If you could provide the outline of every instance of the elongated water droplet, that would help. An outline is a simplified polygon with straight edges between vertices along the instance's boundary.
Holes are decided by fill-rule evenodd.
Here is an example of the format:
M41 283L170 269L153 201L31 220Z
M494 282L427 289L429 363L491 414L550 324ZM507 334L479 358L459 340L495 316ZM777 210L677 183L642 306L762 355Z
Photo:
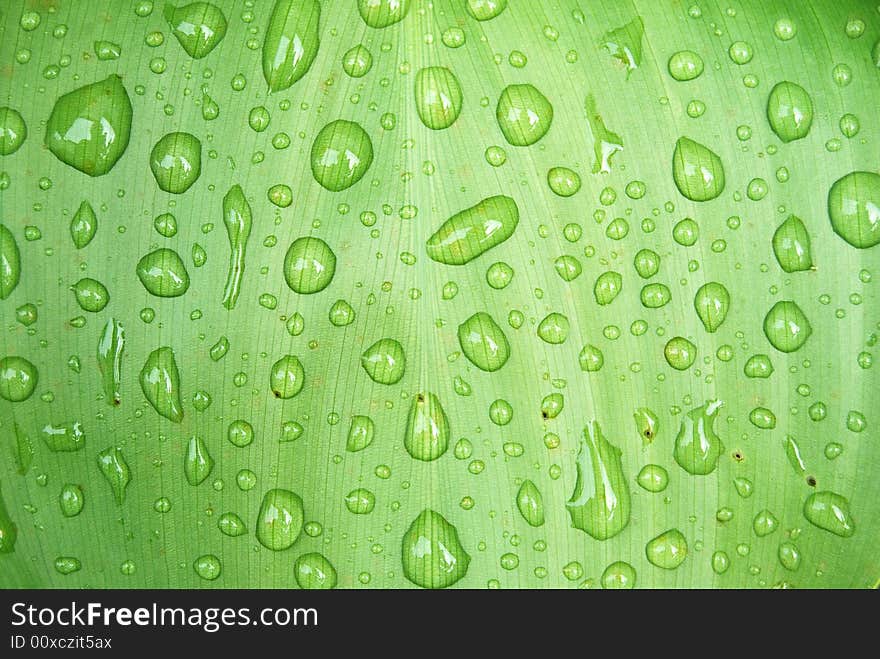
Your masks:
M536 88L530 84L516 84L507 86L501 93L496 109L496 117L502 133L509 144L516 146L529 146L540 140L550 128L553 118L553 108L548 99Z
M218 361L226 355L230 346L228 338L225 336L221 336L215 344L209 349L209 355L212 361Z
M694 299L694 306L698 316L707 332L714 333L724 323L730 307L730 296L726 287L718 282L709 282L699 288Z
M819 528L823 529L841 537L850 537L855 533L856 527L849 508L849 501L844 497L832 491L820 491L812 494L806 499L803 510L803 514L808 521Z
M312 237L301 237L294 241L290 246L286 254L284 264L284 277L289 287L294 291L301 294L313 294L321 291L329 285L335 273L336 265L336 258L335 254L326 242L318 238Z
M519 511L524 520L532 527L537 527L542 526L545 522L545 515L544 511L543 498L540 491L534 483L530 480L525 480L520 487L516 496L516 503Z
M682 137L677 140L673 156L672 172L674 181L680 193L685 197L693 201L708 201L719 196L725 187L725 177L723 165L718 155L704 146L686 137Z
M17 527L10 516L2 495L2 490L0 490L0 554L4 554L13 553L18 535Z
M646 546L646 556L649 562L660 568L670 570L675 569L683 563L688 553L688 544L683 534L677 529L670 529L648 542Z
M636 408L633 416L638 434L640 437L644 446L651 444L656 438L659 428L659 420L656 414L648 408L644 407Z
M445 67L435 66L421 69L416 75L415 86L415 95L416 107L419 117L424 125L433 130L439 130L447 128L455 122L461 112L463 99L461 87L458 80L452 71Z
M798 305L792 301L778 301L766 314L763 324L764 334L773 347L781 352L788 353L793 352L802 347L812 333L812 326Z
M506 336L501 328L487 312L477 312L464 321L458 328L458 339L463 352L469 361L482 370L489 372L493 372L501 369L510 357L510 347Z
M605 540L618 534L626 527L630 518L630 493L627 479L623 471L620 449L606 439L597 421L593 420L584 429L576 463L577 477L575 488L566 506L571 517L572 525L599 540Z
M633 20L622 26L606 32L600 40L599 45L607 50L609 54L627 70L627 79L641 63L642 57L642 41L644 33L644 25L641 17L636 16Z
M21 275L21 261L19 248L13 234L4 224L0 224L0 301L8 298L19 283Z
M46 424L42 429L42 437L47 447L54 452L74 452L83 448L85 444L85 436L81 422L66 422L58 424Z
M358 123L345 120L336 120L325 125L316 136L311 148L310 164L314 178L325 189L336 192L349 188L360 180L371 166L373 159L373 148L371 138Z
M244 195L240 185L235 184L223 198L223 218L226 228L231 250L230 263L222 303L225 308L230 310L234 308L240 292L242 278L244 273L246 248L252 227L252 214L250 205Z
M79 485L73 484L65 484L63 487L59 496L59 506L64 517L74 517L80 514L84 506L84 494L82 489Z
M290 87L308 72L317 54L319 47L320 4L317 0L276 0L266 31L262 49L262 71L270 92L282 91Z
M287 399L294 397L303 389L305 375L303 366L299 358L293 355L286 355L274 363L270 370L269 379L270 389L276 398Z
M498 195L483 199L478 204L463 210L446 220L436 232L428 239L426 246L428 257L437 262L448 265L464 265L491 249L499 245L511 237L519 222L519 210L515 201L508 196Z
M196 181L199 177L201 172L201 143L198 138L187 132L173 132L165 135L154 145L150 155L150 168L161 190L175 194L181 194L187 191Z
M83 201L71 220L69 229L72 240L77 249L82 249L90 243L94 236L97 230L97 218L91 204L87 201Z
M15 153L22 145L27 137L27 127L20 113L15 109L8 107L0 107L0 156L6 156Z
M139 381L143 392L148 401L158 414L176 423L180 423L184 415L181 400L179 373L173 350L169 347L165 346L156 349L148 356L143 367L140 372Z
M336 588L337 582L337 571L325 556L316 552L311 552L299 556L294 563L294 574L296 581L300 588L308 590L313 589L320 590Z
M177 297L183 295L189 288L190 278L184 262L177 252L168 248L160 248L142 257L138 262L136 272L145 289L150 293L158 297Z
M119 448L111 446L98 453L97 458L98 467L110 486L117 504L122 505L125 499L126 489L130 482L131 478L131 470L122 452Z
M256 527L256 537L261 544L272 551L282 551L293 545L301 533L304 517L303 501L299 495L289 490L277 488L267 491L263 498L258 515Z
M96 313L104 309L110 300L110 296L105 286L100 282L91 278L83 278L74 284L71 288L80 307L85 311Z
M715 470L719 457L724 453L724 446L722 441L714 431L714 421L719 410L723 404L719 399L692 410L683 417L679 431L674 442L674 457L677 463L687 472L694 475L706 475Z
M98 344L97 353L98 364L102 379L103 391L108 403L113 406L118 406L121 402L121 375L122 355L125 348L125 336L123 327L117 319L111 318L107 323Z
M404 440L405 447L410 456L417 460L430 461L437 459L445 453L448 447L450 431L449 421L439 399L431 392L419 392L413 398L408 418Z
M378 29L384 28L399 22L405 18L409 10L410 0L358 0L358 9L361 16L365 23L370 27Z
M232 512L228 512L221 515L218 519L218 529L225 535L231 537L238 537L247 533L247 526L238 514Z
M356 415L352 417L347 438L346 446L346 450L350 452L357 452L366 448L372 443L374 435L374 423L370 417L362 415Z
M18 423L13 422L13 434L14 438L13 449L13 455L16 472L21 475L27 475L34 458L35 452L32 441L27 433L20 427Z
M406 578L415 584L424 588L436 589L449 587L464 577L467 572L471 558L462 545L456 528L440 514L430 509L424 509L412 522L403 536L401 548L403 572Z
M200 59L208 55L224 38L227 28L227 20L221 9L212 4L204 2L195 2L175 8L169 4L165 5L163 14L165 19L171 27L172 32L189 56L195 59Z
M126 150L129 142L132 116L131 102L120 77L114 74L101 81L81 87L58 98L46 125L45 144L58 159L77 170L94 177L103 175L110 171Z
M834 231L849 244L854 247L864 249L880 244L880 174L864 171L854 171L837 180L832 186L828 195L828 212Z
M193 486L196 486L203 482L210 474L214 465L214 461L209 452L207 446L202 438L198 436L192 436L189 441L184 461L184 472L188 483Z
M404 350L401 344L393 338L383 338L373 344L365 350L361 357L362 366L370 378L375 382L388 385L397 383L404 375L406 368L406 359Z
M39 378L38 370L30 361L22 357L14 356L7 356L0 359L0 398L13 402L21 402L29 398L33 393Z
M813 266L810 237L802 220L794 215L789 215L787 219L780 224L773 236L772 243L774 254L781 268L787 273L810 270Z
M811 98L804 88L797 84L789 81L783 81L775 85L769 95L767 107L767 117L772 129L781 140L786 143L806 137L809 132L813 117L813 104Z
M792 435L786 435L783 440L783 447L787 458L792 467L798 475L803 475L806 471L804 463L797 440Z
M591 170L593 174L611 172L611 161L614 155L624 149L623 141L620 136L607 128L597 108L595 99L591 93L585 99L585 112L592 138L594 158Z

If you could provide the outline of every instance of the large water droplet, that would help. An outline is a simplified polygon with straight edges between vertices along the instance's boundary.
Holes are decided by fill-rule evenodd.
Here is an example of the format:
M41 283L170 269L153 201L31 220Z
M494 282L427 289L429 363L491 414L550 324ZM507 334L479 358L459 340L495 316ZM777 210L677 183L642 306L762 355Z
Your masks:
M256 526L256 536L259 542L268 549L275 551L282 551L293 545L301 533L304 517L303 503L301 497L294 492L284 489L276 488L266 492L262 501L258 515Z
M150 293L158 297L175 297L185 294L189 287L190 281L188 272L182 259L176 251L166 248L160 248L146 255L139 260L136 271L139 278L145 289Z
M2 496L2 492L0 492L0 554L9 553L13 553L18 534L16 525L11 518Z
M406 369L406 359L404 350L401 344L394 339L384 338L377 341L364 351L361 357L362 366L370 378L375 382L387 385L396 384L403 376Z
M600 40L600 46L604 47L612 57L624 67L627 72L627 78L641 64L642 56L642 41L644 33L644 25L641 17L636 16L633 20L624 25L606 32Z
M349 188L360 180L368 170L373 160L373 147L370 137L358 123L345 120L337 120L329 123L320 130L312 144L310 160L312 173L316 181L325 189L336 192Z
M426 508L411 523L402 540L402 563L404 574L408 580L424 588L436 589L451 586L466 575L471 558L459 541L457 529L438 513Z
M404 19L409 11L410 0L358 0L358 9L361 16L365 23L370 27L379 29L387 27Z
M54 452L74 452L79 450L85 446L85 435L80 422L67 422L58 424L46 424L42 429L42 436L45 443L50 450Z
M59 496L59 506L63 516L68 518L77 516L82 510L84 506L84 494L82 489L79 485L73 484L65 484L63 487Z
M189 439L184 460L184 472L188 483L193 486L196 486L203 482L210 474L214 466L214 462L202 437L194 436Z
M781 140L786 143L806 137L809 132L813 117L813 104L811 98L804 88L797 84L789 81L783 81L774 86L768 98L767 111L767 117L772 129Z
M284 277L289 287L294 291L301 294L313 294L321 291L329 285L335 273L336 265L336 256L328 244L319 238L311 237L301 237L294 241L290 246L286 254L284 264Z
M766 314L763 324L764 334L773 347L782 352L787 353L793 352L802 347L812 333L812 326L798 305L792 301L778 301Z
M470 16L479 21L485 21L493 19L502 13L506 8L508 4L508 0L466 0L465 8Z
M718 282L709 282L700 287L695 295L694 306L698 316L707 332L714 333L724 323L730 307L730 296L726 287Z
M646 556L649 562L658 567L669 570L675 569L681 565L687 556L688 550L687 542L683 534L677 529L670 529L649 541L646 546Z
M104 309L109 302L110 296L105 286L100 282L91 278L83 278L74 284L71 288L80 307L85 311L95 313L99 312Z
M516 503L519 511L524 520L532 527L537 527L542 526L545 522L545 515L544 511L543 498L540 491L534 483L530 480L525 480L520 487L516 496Z
M744 374L750 378L768 378L775 371L770 357L764 354L755 354L750 357L744 366Z
M240 291L241 283L245 268L245 262L246 248L252 227L252 213L250 205L245 197L240 185L233 185L224 197L223 202L223 219L230 245L230 263L222 303L225 308L230 310L235 307Z
M0 224L0 301L8 298L19 283L21 275L21 261L19 248L13 234L4 224Z
M788 273L810 270L813 266L810 237L802 220L794 215L789 215L787 219L780 224L773 236L772 243L774 254L781 268Z
M357 452L366 448L372 443L374 435L374 423L370 417L362 415L356 415L352 417L347 438L346 446L346 450L350 452Z
M39 378L38 370L30 361L22 357L9 355L0 359L0 397L11 402L21 402L29 398L33 393Z
M131 478L131 470L120 449L116 447L111 446L98 453L97 458L98 467L110 486L116 501L121 506L125 499L126 489L130 482Z
M176 194L181 194L187 191L196 181L199 177L201 172L201 142L194 135L184 132L173 132L165 135L154 145L150 155L150 167L159 187L164 191Z
M668 364L673 368L680 371L687 370L695 362L697 351L696 345L682 336L677 336L670 339L666 344L664 348L664 356Z
M463 352L469 361L482 370L489 372L493 372L501 369L510 357L510 347L506 336L501 328L487 312L477 312L464 321L458 328L458 339Z
M831 491L820 491L810 495L804 503L803 514L809 522L820 528L842 537L850 537L856 532L855 523L849 508L849 501L844 497Z
M460 84L455 75L446 67L435 66L421 69L416 75L415 86L415 98L417 112L423 124L432 130L439 130L447 128L455 122L461 112L463 99Z
M500 128L507 142L515 146L529 146L541 139L548 131L553 119L553 107L545 96L531 84L517 84L507 86L501 93L496 109L496 117Z
M124 153L129 142L132 114L131 102L119 76L114 74L99 82L87 85L61 96L56 102L46 125L45 144L58 159L70 166L93 177L105 174L112 168Z
M281 399L288 399L297 395L303 388L305 375L303 366L298 357L288 354L276 361L271 368L269 378L270 388L274 396Z
M683 417L679 431L674 442L674 457L677 463L687 472L694 475L706 475L715 470L719 457L724 453L724 446L713 427L716 416L723 403L719 399L692 410Z
M603 572L600 581L603 589L634 589L636 580L636 571L629 563L622 561L617 561L607 566Z
M445 221L426 243L427 255L434 261L448 265L463 265L502 243L511 237L519 222L519 210L515 201L508 196L498 195L483 199L477 204L457 213Z
M181 401L179 373L173 350L165 345L151 352L140 372L139 381L143 392L148 401L158 414L176 423L180 423L183 418L183 409Z
M828 197L828 211L832 226L835 232L853 247L865 249L880 244L880 174L864 171L854 171L837 180L831 187Z
M674 181L678 189L683 196L693 201L706 201L719 197L725 186L725 177L723 165L718 155L704 146L686 137L682 137L677 140L673 156L672 172Z
M0 107L0 156L5 156L13 154L19 149L26 139L27 135L27 127L20 113L15 109L8 107Z
M94 236L97 230L97 218L93 209L89 202L84 200L81 204L71 220L69 229L72 240L77 249L82 249L90 243Z
M316 0L276 0L268 25L262 48L262 71L270 92L282 91L290 87L307 73L317 54L319 46L320 3Z
M294 576L299 587L303 589L334 589L337 584L337 571L325 556L316 552L312 552L300 555L294 563Z
M224 38L227 28L227 21L221 9L212 4L204 2L194 2L187 5L175 8L169 4L164 7L164 17L171 27L172 32L186 52L194 59L200 59L208 55L220 42Z
M574 490L566 506L571 517L572 525L599 540L605 540L619 534L628 524L630 516L630 493L627 479L623 472L620 449L613 445L605 438L597 421L593 420L584 429L576 464L577 478Z
M406 428L404 440L405 447L412 458L423 461L432 461L443 455L448 448L450 429L448 418L439 400L432 392L420 392L413 397Z

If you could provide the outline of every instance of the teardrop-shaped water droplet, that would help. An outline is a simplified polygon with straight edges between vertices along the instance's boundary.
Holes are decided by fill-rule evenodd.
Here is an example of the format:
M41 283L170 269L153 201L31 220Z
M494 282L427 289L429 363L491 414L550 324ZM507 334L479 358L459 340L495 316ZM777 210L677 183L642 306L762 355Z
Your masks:
M346 450L349 452L357 452L366 448L372 443L374 435L374 423L370 417L362 415L356 415L352 417L346 443Z
M247 526L238 514L232 512L228 512L221 515L218 519L218 529L225 535L231 537L238 537L247 533Z
M401 549L403 571L406 578L415 584L424 588L436 589L449 587L464 577L467 572L471 558L462 545L456 528L440 514L430 509L424 509L413 521L403 536Z
M132 114L131 102L120 77L114 74L101 81L81 87L60 97L55 104L46 125L45 144L58 159L70 166L93 177L108 173L124 153L129 143Z
M633 416L636 426L637 432L641 439L644 447L650 444L656 439L659 428L659 419L656 414L650 409L645 407L641 407L636 409Z
M184 461L184 472L188 483L193 486L196 486L203 482L210 474L214 465L214 461L208 451L207 446L202 438L198 436L192 436L188 443Z
M694 306L698 316L707 332L714 333L724 323L730 307L730 296L726 287L718 282L709 282L700 287L695 295Z
M789 81L783 81L774 86L768 98L767 111L767 117L772 129L781 140L786 143L806 137L809 132L813 117L813 104L811 98L804 88L797 84Z
M171 27L172 32L186 52L194 59L200 59L208 55L224 38L227 28L227 19L220 8L212 4L204 2L194 2L187 5L175 8L168 4L164 8L164 17Z
M139 381L143 392L148 401L158 414L176 423L180 423L184 415L181 400L179 373L173 350L165 345L151 352L140 372Z
M21 260L19 248L13 234L4 224L0 224L0 301L8 298L19 283L21 276Z
M458 339L463 352L469 361L482 370L489 372L493 372L501 369L510 357L510 347L506 336L501 328L487 312L477 312L464 321L458 328Z
M437 459L445 453L448 447L450 432L449 420L439 400L432 392L419 392L413 397L406 428L404 440L405 447L410 456L417 460L430 461Z
M820 491L810 495L804 503L803 514L808 521L819 528L823 529L841 537L849 537L853 535L856 529L855 522L850 511L849 502L846 498L832 491Z
M658 567L669 570L675 569L683 563L688 553L688 546L684 535L677 529L670 529L649 541L646 546L646 556L649 562Z
M672 172L674 181L680 193L685 197L693 201L708 201L719 196L725 187L725 177L723 165L718 155L703 145L682 136L677 140L673 156Z
M39 374L35 365L23 357L9 355L0 359L0 398L12 402L21 402L29 398L33 393L39 378Z
M506 8L508 4L508 0L466 0L465 8L470 16L479 21L485 21L493 19L502 13Z
M574 490L566 506L571 517L572 525L599 540L605 540L619 534L629 522L631 505L628 481L623 471L620 449L606 439L597 421L593 420L584 429L576 463L577 479Z
M774 254L781 268L788 273L810 270L813 266L810 236L802 220L794 215L789 215L787 219L780 224L773 236L772 243Z
M426 246L428 257L437 262L448 265L464 265L505 241L512 236L519 222L519 210L515 201L508 196L498 195L483 199L477 204L461 211L446 220L436 232L428 239Z
M516 503L519 511L524 520L532 527L537 527L542 526L545 522L545 516L543 498L540 491L534 483L530 480L525 480L520 487L516 496Z
M89 202L84 200L80 205L73 217L70 224L69 229L72 240L77 249L82 249L90 243L94 236L97 230L97 218L93 209Z
M83 278L74 284L71 288L80 307L85 311L95 313L99 312L104 309L111 299L108 291L102 283L92 278Z
M550 128L553 118L553 107L547 98L531 84L517 84L507 86L501 93L496 109L496 117L502 133L509 144L516 146L529 146L540 140Z
M359 12L363 20L369 27L379 29L384 28L399 22L405 18L409 10L410 0L358 0L357 4Z
M387 385L396 384L403 376L406 369L406 359L404 349L399 342L391 338L384 338L377 341L365 350L361 357L362 366L370 378L375 382Z
M798 305L793 301L778 301L766 314L763 324L764 334L773 347L782 352L787 353L793 352L802 347L812 333L812 326Z
M692 410L683 417L679 431L674 442L674 457L677 463L687 472L694 475L707 475L716 469L719 457L724 453L724 446L714 429L714 421L719 410L723 404L719 399Z
M275 92L287 89L304 76L311 67L319 48L320 3L316 0L276 0L266 31L262 49L262 71L270 92Z
M97 463L100 470L110 486L116 501L121 506L125 499L126 489L130 482L131 478L131 470L120 449L116 447L111 446L100 452L97 456Z
M303 503L300 496L289 490L277 488L267 491L263 498L258 515L256 526L256 536L259 542L268 549L275 551L281 551L293 545L301 533L304 517Z
M74 517L80 514L84 506L84 494L82 489L79 485L73 484L65 484L63 487L59 496L59 506L64 517Z
M334 589L337 584L337 571L325 556L316 552L311 552L299 556L294 563L294 576L299 587L305 590L314 590Z
M880 244L880 174L864 171L854 171L837 180L830 189L827 202L829 216L834 231L849 244L856 248L865 249Z

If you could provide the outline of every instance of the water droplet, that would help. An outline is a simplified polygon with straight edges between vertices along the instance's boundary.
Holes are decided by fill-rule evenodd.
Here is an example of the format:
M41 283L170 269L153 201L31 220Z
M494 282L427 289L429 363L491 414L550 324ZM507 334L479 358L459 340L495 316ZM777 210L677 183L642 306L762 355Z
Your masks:
M685 197L693 201L708 201L719 196L725 187L725 177L723 165L718 155L704 146L686 137L682 137L677 141L673 157L673 175L674 181L680 193Z
M104 285L100 282L94 279L88 278L83 278L74 284L71 288L80 307L85 311L96 313L104 309L108 303L110 298L109 293Z
M743 65L749 63L753 57L753 49L749 43L742 41L736 41L731 44L728 51L731 61L738 65Z
M348 493L345 497L345 504L347 509L354 514L368 514L373 511L375 504L375 495L369 490L362 488L358 488Z
M221 9L212 4L204 2L194 2L187 5L175 8L169 4L165 5L163 14L165 19L172 28L172 32L189 56L195 59L201 59L208 55L224 38L227 28L227 21Z
M670 529L649 541L646 546L646 556L649 562L660 568L670 570L675 569L683 563L688 553L688 544L683 534L677 529Z
M478 21L485 21L493 19L502 13L506 8L508 4L508 0L467 0L465 6L468 14Z
M553 107L544 95L531 84L508 85L502 92L496 108L496 117L500 128L507 142L514 146L529 146L541 139L548 131L553 119Z
M39 374L36 366L26 359L18 356L7 356L0 359L0 397L11 402L21 402L29 398L33 393L39 378Z
M432 392L420 392L413 397L404 438L404 444L407 451L415 460L430 461L437 459L445 453L448 447L450 431L448 418L439 400Z
M293 545L301 533L304 517L303 503L300 496L289 490L277 488L267 491L263 498L259 511L256 527L256 536L259 542L268 549L275 551L282 551Z
M218 529L225 535L231 537L237 537L247 533L247 528L240 516L232 512L228 512L221 515L218 519Z
M362 366L372 380L377 383L389 385L397 383L403 377L406 367L406 359L404 349L398 341L390 338L383 338L371 345L361 356L361 362Z
M281 399L289 399L297 395L303 388L305 375L303 366L298 357L288 354L276 361L271 367L269 377L270 389L275 397Z
M784 271L788 273L809 270L813 267L810 237L803 222L794 215L790 215L775 231L772 242L773 250L777 260Z
M547 178L550 189L556 194L562 197L569 197L577 193L581 187L581 180L579 175L574 171L566 167L552 167L548 172Z
M623 150L623 141L618 134L611 131L606 127L603 119L599 113L593 95L589 93L585 100L585 112L592 138L593 145L594 159L591 170L593 174L611 172L611 161L614 155Z
M122 505L125 498L126 489L131 479L131 470L120 449L116 447L111 446L98 453L97 458L98 467L110 486L117 504Z
M190 278L184 262L176 251L166 248L160 248L142 257L138 263L136 271L139 278L145 289L150 293L158 297L177 297L184 294L189 288Z
M530 480L525 480L520 487L516 496L516 501L517 507L524 520L532 527L538 527L543 525L545 521L543 498L537 486Z
M720 575L724 573L728 570L730 563L727 553L719 550L713 553L711 561L712 568L715 573Z
M361 415L356 415L352 417L347 438L346 447L346 451L353 452L357 452L366 448L372 443L374 435L374 423L370 417Z
M235 307L240 291L242 279L244 274L246 249L252 226L252 215L251 208L245 197L240 185L233 185L223 199L223 218L230 246L230 262L222 303L225 308L230 310Z
M394 24L404 19L409 11L410 0L358 0L358 9L361 16L365 23L370 27L378 29L384 28Z
M108 405L117 406L121 403L121 365L122 355L125 348L125 336L123 328L120 322L114 318L110 318L106 324L98 344L97 353L98 366L102 377L102 386Z
M27 137L27 127L20 113L15 109L8 107L0 107L0 155L5 156L13 154L22 146Z
M672 295L670 289L665 284L656 282L644 286L640 292L640 300L643 306L647 308L654 309L663 307L671 301Z
M426 508L412 522L403 537L401 550L403 571L406 578L418 586L434 589L449 587L466 575L471 558L460 542L457 529L438 513Z
M569 320L565 315L555 312L547 315L539 324L537 330L537 336L547 343L555 345L564 343L568 336L569 330Z
M193 486L196 486L203 482L210 474L213 469L214 461L208 451L207 446L202 438L198 436L192 436L189 441L184 461L184 472L188 483Z
M173 351L170 347L164 346L151 352L140 372L139 379L142 390L148 401L158 414L176 423L180 423L183 417L183 408L181 404L179 373Z
M688 412L682 419L679 431L674 442L674 457L677 463L687 472L693 475L706 475L715 470L719 458L725 450L722 441L714 431L714 422L717 414L723 403L718 399Z
M828 211L832 226L835 232L853 247L865 249L880 244L880 175L874 172L854 171L837 180L831 187L828 197Z
M724 323L730 307L730 294L724 285L718 282L709 282L699 288L694 299L694 306L698 316L707 332L714 333Z
M623 561L617 561L607 566L603 572L601 578L601 584L603 589L634 589L636 581L636 572L632 565Z
M784 81L775 85L769 96L767 108L767 118L774 133L785 143L804 138L809 132L813 117L813 104L811 98L804 88L797 84L789 81Z
M590 344L586 344L579 353L578 359L581 370L587 372L596 372L600 370L604 363L604 357L602 351L597 346Z
M747 377L754 378L768 378L773 374L774 370L770 357L764 354L757 354L751 356L747 361L744 367L744 373Z
M70 484L65 484L63 487L59 496L59 506L64 517L74 517L81 513L84 506L84 494L80 485Z
M753 492L753 485L751 481L744 477L738 477L734 479L734 486L739 496L743 498L747 498L751 496Z
M461 112L463 97L459 81L453 73L446 67L435 66L421 69L416 75L415 86L415 98L417 112L423 124L433 130L439 130L447 128L455 122Z
M359 44L351 48L343 55L342 66L345 73L353 78L360 78L366 75L372 67L373 59L372 55L368 49L364 46Z
M823 529L841 537L851 537L855 532L855 522L852 517L849 507L849 501L842 496L831 491L820 491L812 494L806 499L803 510L803 514L808 521L819 528Z
M69 226L69 231L74 244L77 249L82 249L90 243L94 236L97 230L97 218L93 209L88 201L83 201L74 215Z
M335 273L336 265L336 256L328 244L319 238L311 237L301 237L293 242L286 253L284 265L284 277L289 287L294 291L300 294L313 294L321 291L329 285Z
M775 36L780 40L784 42L793 39L797 33L797 25L790 19L786 17L777 20L775 23L773 28Z
M593 420L584 429L576 463L577 479L574 490L566 506L572 521L572 525L599 540L605 540L617 534L625 528L629 521L630 513L630 494L627 480L623 472L620 449L613 445L605 438L597 421Z
M516 203L512 198L499 195L483 199L478 204L457 213L445 221L441 226L427 241L426 248L429 258L439 263L450 265L463 265L502 243L511 237L519 221L519 211Z
M777 556L780 563L783 567L791 571L795 571L800 567L801 556L800 552L796 545L790 542L784 542L779 545Z
M347 301L343 300L337 300L331 307L329 313L329 320L332 325L339 327L346 326L355 321L355 311Z
M750 422L755 426L761 429L773 429L776 425L776 418L774 413L769 409L761 407L757 407L750 411L749 418Z
M308 72L318 52L319 44L320 3L316 0L276 0L268 25L262 48L262 71L270 93L288 89Z
M692 342L685 338L680 336L675 336L666 343L664 350L664 356L668 364L673 368L681 371L686 370L695 362L697 351L696 347Z
M212 554L207 554L194 559L193 567L197 575L204 580L211 581L215 580L220 576L222 568L221 562L219 558Z
M196 181L199 177L201 172L201 142L194 135L184 132L171 132L159 139L152 149L150 156L150 167L159 187L164 191L176 194L181 194L187 191Z
M334 589L337 584L337 571L327 558L321 554L316 552L299 555L294 564L294 574L296 581L300 588L308 590L315 589Z
M12 232L4 225L0 223L0 300L7 299L19 283L21 275L21 261L19 248Z
M81 562L77 557L58 556L54 562L54 567L57 572L63 575L68 575L78 571L82 568Z
M660 267L660 256L652 250L646 248L638 251L634 258L634 267L641 278L648 279L656 275Z
M652 464L648 464L641 469L637 477L638 484L644 489L650 492L655 493L665 490L668 485L669 478L667 470L660 465Z
M622 277L619 273L611 271L606 271L599 276L594 285L594 294L597 304L604 306L612 303L621 291L622 287Z
M463 352L469 361L483 371L492 372L501 369L510 357L510 347L506 336L501 328L487 312L477 312L464 321L458 328L458 339Z
M763 537L772 533L775 531L778 525L778 520L770 511L765 509L757 513L753 521L753 529L755 534L759 537Z
M659 429L659 420L656 414L648 408L644 407L636 408L633 416L636 426L637 432L641 439L644 446L646 446L655 440Z
M677 81L689 81L698 78L702 73L704 69L704 63L701 57L695 52L688 50L675 52L668 61L668 70L673 79Z
M609 31L604 34L600 41L600 46L607 50L609 54L627 70L627 78L641 64L642 54L642 41L644 33L644 26L642 18L637 16L627 24Z
M349 188L360 180L368 170L373 160L373 147L369 136L359 124L344 120L337 120L329 123L320 130L312 144L310 162L314 178L325 189L336 192Z
M812 326L798 305L792 301L778 301L766 314L763 324L764 334L773 347L781 352L788 353L793 352L802 347L812 333Z
M58 98L46 125L45 144L58 159L77 170L94 177L106 174L122 156L128 145L130 134L132 114L131 102L119 76L111 75L102 81L81 87Z

